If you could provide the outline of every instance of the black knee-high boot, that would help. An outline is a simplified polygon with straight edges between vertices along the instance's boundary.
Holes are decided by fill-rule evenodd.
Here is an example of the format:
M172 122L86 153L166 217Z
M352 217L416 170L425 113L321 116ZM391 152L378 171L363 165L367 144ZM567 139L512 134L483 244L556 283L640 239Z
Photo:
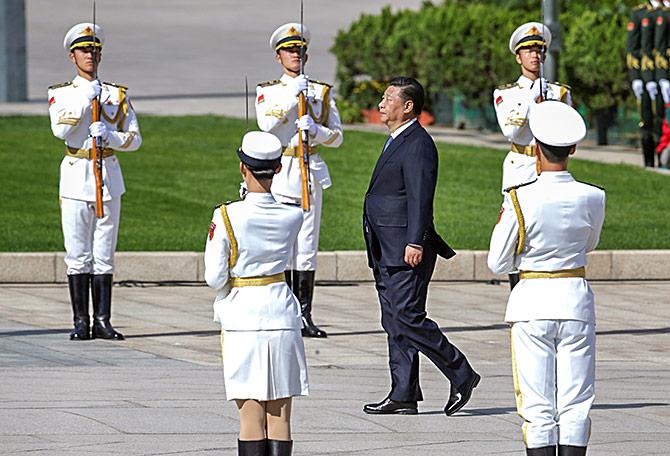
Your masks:
M110 339L117 340L124 340L124 336L120 333L114 330L110 322L111 314L112 274L103 274L99 275L93 275L92 282L92 293L94 313L92 334L92 338Z
M266 456L267 452L267 439L260 440L256 441L244 441L238 439L238 456Z
M313 293L315 281L315 271L294 271L293 280L294 293L300 302L303 323L302 336L307 337L326 338L328 334L313 323L311 314L312 308Z
M526 456L556 456L556 446L545 446L547 447L535 448L529 449L528 447L526 450Z
M290 441L284 441L267 439L267 449L266 456L291 456L292 452L292 448L293 442L289 440Z
M558 445L558 456L585 456L587 447L574 446L568 445Z
M70 340L86 340L90 339L89 295L90 274L73 274L68 276L68 284L73 313L74 328L70 335Z

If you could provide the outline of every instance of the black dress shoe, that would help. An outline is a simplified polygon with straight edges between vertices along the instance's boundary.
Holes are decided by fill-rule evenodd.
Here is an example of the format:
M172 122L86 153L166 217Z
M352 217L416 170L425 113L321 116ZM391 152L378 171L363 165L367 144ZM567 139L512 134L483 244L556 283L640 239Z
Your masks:
M457 389L452 385L449 399L444 409L445 414L450 417L464 407L471 397L473 389L479 384L481 377L479 374L475 373L471 380L461 387L461 391Z
M367 404L364 406L363 411L368 414L392 414L413 415L417 414L417 402L406 402L394 401L388 397L379 403Z

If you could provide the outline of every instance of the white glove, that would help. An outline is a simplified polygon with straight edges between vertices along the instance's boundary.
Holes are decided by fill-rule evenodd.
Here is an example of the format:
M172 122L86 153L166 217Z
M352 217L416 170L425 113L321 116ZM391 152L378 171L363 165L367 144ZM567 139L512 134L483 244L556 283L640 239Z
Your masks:
M529 96L531 103L535 103L540 96L541 96L543 91L546 87L547 81L543 78L539 78L534 81L529 90Z
M308 76L304 75L299 75L292 79L290 83L290 87L292 90L293 96L298 96L300 92L306 91L308 86Z
M670 103L670 81L666 79L662 79L658 81L658 83L663 99L666 104Z
M640 79L634 79L631 84L632 91L634 92L635 97L639 100L641 97L644 91L644 84L642 80Z
M97 122L93 122L89 127L89 132L92 137L100 137L106 141L109 136L109 131L106 125L103 122L99 121Z
M306 114L296 120L296 125L299 130L307 131L311 136L315 136L317 132L317 126L313 119L310 115Z
M658 93L658 87L656 82L654 81L650 81L645 84L645 87L651 99L651 100L655 100Z
M95 80L88 83L82 83L80 87L83 95L89 100L89 102L101 94L101 86L99 80Z

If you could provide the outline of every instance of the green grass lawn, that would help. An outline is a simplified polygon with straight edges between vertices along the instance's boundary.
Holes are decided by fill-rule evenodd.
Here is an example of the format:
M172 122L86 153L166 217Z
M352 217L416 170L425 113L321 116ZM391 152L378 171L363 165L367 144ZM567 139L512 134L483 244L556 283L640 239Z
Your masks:
M139 152L119 153L127 188L124 196L118 251L202 251L213 208L219 202L236 199L240 180L236 151L245 129L244 121L211 116L177 117L145 117L140 118L144 143ZM52 136L47 117L2 117L0 121L0 201L0 251L63 251L59 218L58 195L59 166L64 144ZM490 234L498 215L501 198L499 189L504 152L473 147L438 144L440 155L440 172L435 209L437 229L456 249L487 249ZM600 245L600 249L670 249L670 220L668 204L670 178L632 166L604 164L573 160L570 169L575 178L605 187L608 195L606 222ZM364 248L361 229L362 202L372 169L385 139L382 134L348 131L340 149L320 149L331 170L333 187L324 192L324 207L320 246L322 250L351 250Z

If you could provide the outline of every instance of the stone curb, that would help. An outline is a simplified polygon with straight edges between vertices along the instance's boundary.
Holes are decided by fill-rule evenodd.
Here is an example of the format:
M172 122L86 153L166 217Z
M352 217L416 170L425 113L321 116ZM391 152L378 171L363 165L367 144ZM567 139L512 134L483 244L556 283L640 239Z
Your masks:
M116 260L115 282L129 280L155 282L163 281L204 282L204 271L203 254L196 252L117 252ZM598 251L588 254L587 278L595 280L670 280L670 250L623 250L619 251ZM46 253L0 253L0 283L63 283L67 280L63 252ZM319 252L316 279L320 281L337 282L356 282L373 280L364 251ZM433 277L434 281L475 281L506 280L506 276L491 274L486 264L487 251L459 251L456 257L448 261L439 258Z

